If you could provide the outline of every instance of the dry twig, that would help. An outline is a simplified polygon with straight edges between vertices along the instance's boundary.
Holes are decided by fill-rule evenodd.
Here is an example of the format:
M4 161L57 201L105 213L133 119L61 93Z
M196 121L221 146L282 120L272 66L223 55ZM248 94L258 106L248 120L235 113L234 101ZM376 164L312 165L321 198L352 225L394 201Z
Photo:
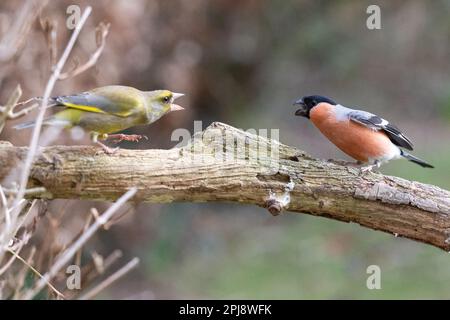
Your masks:
M85 294L81 297L80 296L80 300L87 300L91 299L97 295L102 291L119 279L122 277L138 265L139 261L140 260L136 257L129 262L124 266L118 270L113 274L107 278L91 290Z
M81 235L79 239L63 252L61 256L55 261L48 271L35 285L35 287L24 295L25 300L31 299L38 294L49 281L69 262L80 248L94 235L96 231L112 217L122 205L132 198L136 193L137 189L132 188L120 198L107 210Z
M96 29L96 40L97 48L95 52L91 54L90 58L84 63L76 67L72 70L59 75L59 80L63 80L74 77L94 66L97 62L105 46L106 42L106 38L109 32L110 24L106 24L102 22Z

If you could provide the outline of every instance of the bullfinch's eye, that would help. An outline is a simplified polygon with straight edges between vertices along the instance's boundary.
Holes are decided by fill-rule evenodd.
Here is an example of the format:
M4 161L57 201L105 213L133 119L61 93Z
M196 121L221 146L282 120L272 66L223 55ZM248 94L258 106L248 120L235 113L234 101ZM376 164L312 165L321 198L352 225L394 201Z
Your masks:
M170 97L169 96L165 96L163 99L164 103L168 103L170 101Z

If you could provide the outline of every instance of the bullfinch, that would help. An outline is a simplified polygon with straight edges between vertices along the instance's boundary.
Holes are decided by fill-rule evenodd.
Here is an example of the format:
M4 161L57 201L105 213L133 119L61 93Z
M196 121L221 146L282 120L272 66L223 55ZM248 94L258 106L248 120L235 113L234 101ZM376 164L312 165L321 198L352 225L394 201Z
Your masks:
M433 166L403 150L413 150L413 145L409 138L396 127L388 121L378 116L368 112L349 108L339 104L329 98L318 95L304 96L293 104L300 108L295 112L295 116L302 116L310 119L317 128L334 144L345 153L359 162L357 163L368 164L361 170L369 171L376 167L393 159L405 158L410 161L427 168L433 168Z
M52 97L49 101L51 107L62 107L61 111L44 120L43 125L58 126L65 128L80 127L91 134L92 140L103 148L106 153L112 153L117 149L111 149L99 141L114 137L118 141L126 140L131 141L137 141L143 137L139 135L111 134L134 126L150 124L172 111L183 110L181 106L174 104L174 100L184 95L179 93L174 93L168 90L141 91L132 87L115 85L111 85L72 95ZM35 121L18 124L15 129L22 129L35 126Z

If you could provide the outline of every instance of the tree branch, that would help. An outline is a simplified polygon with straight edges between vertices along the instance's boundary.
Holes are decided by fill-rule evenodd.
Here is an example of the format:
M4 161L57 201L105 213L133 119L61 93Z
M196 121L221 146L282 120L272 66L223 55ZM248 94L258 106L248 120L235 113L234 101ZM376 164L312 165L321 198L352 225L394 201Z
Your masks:
M84 146L56 146L43 148L41 156L34 162L27 188L45 187L46 192L41 194L31 193L28 197L107 200L115 200L132 187L138 188L133 200L160 203L180 201L193 202L222 201L252 204L267 208L273 215L285 210L310 214L358 224L373 229L420 241L450 251L450 192L434 186L375 173L362 174L358 168L315 159L300 150L251 134L221 123L214 123L204 131L196 134L187 146L168 150L120 150L112 155L106 155L96 147ZM8 143L0 143L0 180L4 180L18 163L26 156L27 148L15 147Z

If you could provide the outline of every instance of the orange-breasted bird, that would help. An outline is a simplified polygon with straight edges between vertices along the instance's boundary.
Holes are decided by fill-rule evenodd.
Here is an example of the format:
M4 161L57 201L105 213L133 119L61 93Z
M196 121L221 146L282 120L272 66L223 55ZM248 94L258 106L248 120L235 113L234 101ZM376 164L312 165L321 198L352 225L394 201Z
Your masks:
M318 95L310 95L298 100L293 104L300 107L295 113L295 115L309 118L320 131L334 144L345 153L359 162L368 165L363 167L363 171L369 171L374 168L393 159L405 158L423 167L433 168L433 166L422 160L410 154L401 148L413 151L413 145L409 138L396 127L388 121L378 116L368 112L360 110L355 110L341 105L326 97Z

